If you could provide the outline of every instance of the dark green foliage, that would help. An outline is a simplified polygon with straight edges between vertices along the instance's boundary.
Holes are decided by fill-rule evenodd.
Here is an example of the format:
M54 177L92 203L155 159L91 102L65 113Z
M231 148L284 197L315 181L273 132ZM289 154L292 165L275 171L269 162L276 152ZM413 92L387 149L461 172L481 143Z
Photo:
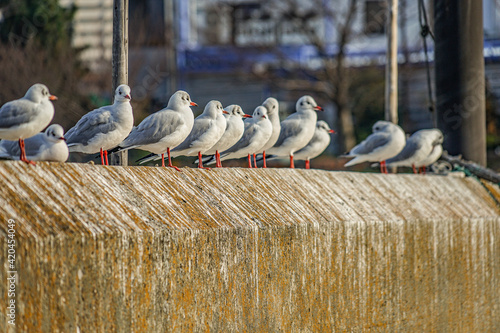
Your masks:
M25 47L30 44L36 44L36 46L43 48L53 55L63 53L70 49L72 32L72 22L75 12L75 7L65 8L61 7L58 0L14 0L8 1L2 0L0 3L3 10L3 19L0 23L0 39L2 43L20 47Z

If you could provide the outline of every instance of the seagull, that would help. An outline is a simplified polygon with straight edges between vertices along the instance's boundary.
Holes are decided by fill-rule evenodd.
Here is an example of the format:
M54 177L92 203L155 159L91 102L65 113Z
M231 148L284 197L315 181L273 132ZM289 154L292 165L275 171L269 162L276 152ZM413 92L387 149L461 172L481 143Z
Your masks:
M251 154L261 151L262 148L272 135L272 125L268 117L266 108L262 106L258 106L253 112L251 122L245 120L245 130L242 136L235 145L225 151L221 152L220 159L223 160L239 158L248 156L249 168L252 168L251 161ZM215 160L212 158L207 164L213 164Z
M32 164L36 164L26 158L25 144L24 139L28 138L38 133L49 125L54 115L54 107L51 101L57 100L57 96L51 95L47 87L43 84L37 83L29 88L24 97L13 101L8 102L0 108L0 139L11 140L18 140L18 144L20 149L20 160Z
M64 162L67 160L69 153L68 148L65 141L63 128L57 124L52 124L42 133L37 134L25 140L25 144L26 158L35 161L47 161ZM20 149L17 141L2 140L0 143L0 158L19 159Z
M172 167L179 171L179 168L172 166L170 150L184 141L189 134L193 126L194 120L193 113L189 106L197 106L197 104L191 101L189 94L185 91L179 90L173 94L165 108L150 115L143 120L138 126L133 128L131 132L125 140L119 144L118 150L127 150L135 148L145 150L151 152L156 155L161 154L162 163L162 167L165 167L164 153L167 152L168 158L168 167Z
M429 165L430 166L436 162L441 156L443 152L443 149L442 144L439 144L435 145L431 153L423 160L417 163L415 166L419 168L424 174L426 173L426 169Z
M324 111L315 101L311 96L306 95L300 98L296 104L296 112L287 117L281 124L280 134L276 143L272 148L268 149L268 153L270 158L282 156L290 156L290 168L294 168L294 152L295 152L306 146L313 136L317 120L317 115L315 111Z
M219 152L227 150L235 144L242 137L244 130L245 124L244 126L243 118L252 118L252 116L244 113L242 109L239 105L234 104L227 106L224 110L226 121L226 127L225 131L223 135L217 143L204 154L208 155L214 155L215 153L216 165L218 167L222 167L222 164L220 160L220 156ZM207 162L211 160L213 156L208 156L203 158L203 162ZM194 162L197 163L198 159Z
M443 134L439 129L425 129L415 132L406 142L406 144L399 154L391 158L386 160L386 165L393 167L403 166L408 167L412 167L414 173L417 173L416 168L424 167L433 163L439 158L442 152Z
M325 121L321 120L316 123L316 128L313 137L306 146L295 153L294 156L296 160L305 160L305 168L310 170L310 160L320 155L327 148L330 143L331 139L330 135L336 132L331 129Z
M80 152L88 154L101 153L101 164L108 165L107 150L115 147L124 140L133 128L133 112L130 103L131 98L129 86L122 84L115 89L114 104L96 109L86 114L78 121L76 125L67 132L66 137L68 146L70 152Z
M268 97L262 104L262 106L266 107L269 119L272 125L272 133L270 138L267 142L262 149L263 168L267 168L266 161L266 150L267 150L275 145L277 141L280 134L281 127L279 115L279 103L277 99L272 97Z
M372 128L372 132L366 139L356 146L346 155L343 157L353 157L355 158L344 165L347 167L367 161L372 162L380 162L381 173L387 173L387 170L385 160L386 160L396 155L404 148L406 139L404 131L397 125L387 121L377 121Z
M207 169L203 167L202 154L217 143L224 133L226 126L226 120L223 114L223 109L222 104L218 101L212 99L206 106L202 114L195 119L193 127L190 133L185 140L171 151L172 157L181 156L194 156L198 155L198 168L203 169ZM158 155L152 155L141 159L140 158L141 164L152 160L156 160L160 158Z

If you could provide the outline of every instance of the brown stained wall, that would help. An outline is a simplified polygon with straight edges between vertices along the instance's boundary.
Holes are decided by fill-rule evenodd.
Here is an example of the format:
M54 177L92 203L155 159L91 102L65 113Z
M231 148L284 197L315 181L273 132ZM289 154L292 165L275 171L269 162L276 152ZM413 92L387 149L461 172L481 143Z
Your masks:
M189 332L220 331L289 332L375 331L386 332L495 332L500 330L500 226L499 209L489 194L477 180L435 176L387 175L307 170L267 169L176 170L144 167L107 167L77 164L57 164L39 163L35 168L19 162L1 162L0 167L0 264L0 332L12 331L5 318L7 293L6 273L7 269L6 221L11 218L16 221L18 283L16 293L18 332ZM497 200L500 192L496 185L486 184Z

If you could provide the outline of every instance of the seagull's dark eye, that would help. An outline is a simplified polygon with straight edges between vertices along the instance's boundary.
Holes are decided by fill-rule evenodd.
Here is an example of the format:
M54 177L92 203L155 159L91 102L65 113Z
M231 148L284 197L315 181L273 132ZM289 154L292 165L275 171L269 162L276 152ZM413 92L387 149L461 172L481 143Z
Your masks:
M273 105L273 109L277 108L275 107L277 106Z

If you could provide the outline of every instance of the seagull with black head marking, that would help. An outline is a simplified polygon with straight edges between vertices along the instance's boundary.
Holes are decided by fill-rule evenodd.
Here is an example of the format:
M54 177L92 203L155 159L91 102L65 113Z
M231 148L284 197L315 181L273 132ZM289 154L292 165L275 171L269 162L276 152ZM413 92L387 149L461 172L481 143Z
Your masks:
M65 162L69 155L68 148L65 141L63 128L57 124L52 124L42 133L40 133L25 140L25 150L26 158L33 161L42 161ZM20 149L16 141L2 140L0 143L0 158L19 159L20 153Z
M206 106L202 114L195 118L193 127L189 135L181 144L174 148L171 152L172 157L181 156L198 156L199 163L197 168L204 169L208 169L203 166L202 155L206 151L213 147L222 136L226 127L226 120L223 114L223 109L222 104L218 101L212 99ZM157 155L141 159L141 163L143 163L161 158L160 156Z
M281 124L280 134L274 146L268 150L269 157L272 158L276 157L289 156L290 160L290 168L294 168L294 153L307 145L312 138L313 137L317 120L317 116L316 111L324 111L321 107L317 105L316 101L310 96L307 95L300 98L296 104L296 112L287 117Z
M220 157L221 161L229 159L241 158L247 156L250 169L252 167L251 160L251 155L261 151L262 148L269 139L272 133L272 125L267 116L267 109L262 106L258 106L254 111L250 120L245 122L245 129L243 134L236 144L221 153ZM215 163L215 157L207 163L210 164Z
M344 165L347 167L364 162L380 162L380 167L381 173L387 173L386 160L397 155L404 147L406 140L404 131L397 125L387 121L377 121L372 127L372 133L363 141L352 149L348 154L342 157L354 158Z
M162 167L165 167L164 153L166 152L168 157L168 167L172 167L179 171L179 169L172 164L171 157L171 150L184 141L192 129L194 122L194 116L190 106L198 106L191 99L187 92L180 90L173 94L165 108L150 115L143 120L138 126L134 128L125 140L119 144L118 150L140 149L148 151L156 155L161 155Z
M414 173L418 173L416 168L424 167L433 163L440 157L442 152L443 134L439 129L423 129L414 133L406 142L406 144L399 154L391 158L386 160L386 165L392 167L397 167L401 166L408 167L412 167Z
M329 145L331 141L331 134L335 133L324 120L319 120L316 125L316 127L313 138L309 142L305 147L294 153L295 160L305 160L305 168L310 170L310 160L322 154Z
M216 167L222 167L222 164L220 160L220 152L228 149L238 142L242 136L244 131L245 126L242 118L252 118L252 116L245 114L240 106L234 104L227 106L224 110L224 115L226 119L226 127L225 131L223 135L220 139L212 148L205 152L206 155L215 155L216 163ZM210 156L203 157L204 163L209 161L214 157ZM197 159L195 162L196 163L200 162Z
M132 107L130 103L131 97L129 85L122 84L115 89L114 104L96 109L86 114L67 132L66 137L67 142L70 152L79 152L87 154L101 153L101 164L108 165L107 150L115 147L121 143L129 134L133 127L133 114Z
M267 142L262 149L263 168L267 168L266 161L266 150L267 150L275 145L279 137L281 129L281 125L279 115L279 103L277 99L272 97L268 97L262 104L267 110L268 116L271 122L272 126L272 132L271 136Z
M54 107L51 101L58 100L56 96L50 94L49 89L43 84L37 83L29 88L24 97L13 101L8 102L0 108L0 139L10 140L13 141L17 139L20 151L20 160L31 164L35 164L34 162L27 159L26 155L24 139L28 138L38 133L49 125L54 115Z

